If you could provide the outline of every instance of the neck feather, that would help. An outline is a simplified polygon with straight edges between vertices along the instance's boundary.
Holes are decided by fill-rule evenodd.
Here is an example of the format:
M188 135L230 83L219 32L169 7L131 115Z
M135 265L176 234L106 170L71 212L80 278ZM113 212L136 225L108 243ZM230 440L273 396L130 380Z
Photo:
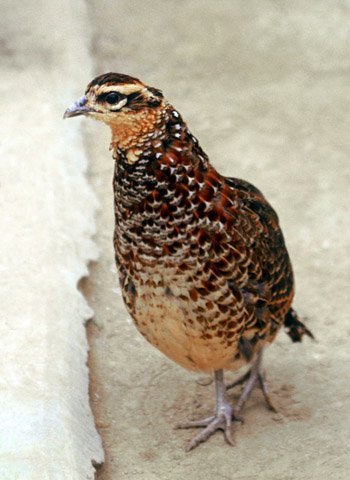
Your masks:
M112 135L111 144L111 148L115 154L118 150L123 151L129 164L133 164L141 157L143 152L148 149L153 145L162 141L166 133L166 127L168 114L166 109L162 108L149 108L139 111L130 112L119 115L117 121L109 123Z

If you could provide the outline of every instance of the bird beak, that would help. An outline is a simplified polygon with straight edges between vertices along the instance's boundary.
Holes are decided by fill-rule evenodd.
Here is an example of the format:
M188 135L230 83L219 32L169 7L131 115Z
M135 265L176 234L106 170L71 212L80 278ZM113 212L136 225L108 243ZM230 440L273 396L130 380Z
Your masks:
M81 97L64 112L63 119L64 119L90 113L93 110L86 106L87 101L87 97L85 95Z

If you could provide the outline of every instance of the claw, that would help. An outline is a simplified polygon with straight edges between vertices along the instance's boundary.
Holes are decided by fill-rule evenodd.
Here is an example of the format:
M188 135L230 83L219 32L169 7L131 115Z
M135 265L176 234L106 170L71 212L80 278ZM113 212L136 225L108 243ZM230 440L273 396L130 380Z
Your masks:
M190 428L202 428L204 429L192 438L186 447L186 452L188 452L196 447L201 443L205 441L218 430L223 430L226 442L230 445L234 445L231 432L232 419L236 417L233 414L233 409L226 397L224 381L223 380L223 372L221 370L215 372L216 398L216 412L215 416L208 417L204 419L192 421L184 424L179 425L176 427L185 429Z
M234 444L231 433L231 418L226 416L224 413L220 416L216 417L210 417L212 418L210 422L206 424L206 428L205 428L191 439L188 443L185 450L188 452L196 447L201 443L206 441L208 438L218 430L223 430L225 439L229 445L233 446ZM204 421L197 421L195 426L205 426Z
M210 422L214 420L216 418L215 416L211 416L201 420L196 420L188 422L181 424L176 425L175 428L176 429L187 429L200 427L204 427L208 426Z
M277 411L269 396L268 387L264 374L261 369L261 364L262 352L259 352L250 370L225 388L223 377L223 370L215 371L216 401L216 414L210 417L181 424L176 427L180 429L197 428L204 428L190 440L186 447L186 452L188 452L196 447L201 443L205 441L218 430L223 430L226 442L233 447L234 443L232 438L231 429L232 421L239 421L243 424L244 420L240 415L243 406L256 386L260 386L269 409L275 412ZM245 383L241 394L235 406L231 406L226 395L227 390L243 383Z

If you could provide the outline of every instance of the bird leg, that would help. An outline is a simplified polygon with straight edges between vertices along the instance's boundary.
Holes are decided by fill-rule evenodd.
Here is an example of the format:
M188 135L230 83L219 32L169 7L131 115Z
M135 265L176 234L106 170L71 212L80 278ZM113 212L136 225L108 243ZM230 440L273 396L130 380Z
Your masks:
M228 444L233 445L234 443L231 434L231 429L232 419L235 419L232 407L228 401L226 395L226 389L223 376L223 370L217 370L215 374L216 402L216 411L215 415L201 420L193 421L183 424L177 426L177 428L186 429L196 427L205 427L202 431L193 437L187 445L186 450L187 452L193 449L201 443L206 441L216 430L223 430L225 438Z
M276 412L276 409L269 395L268 386L264 373L261 368L262 362L262 349L258 354L249 371L237 379L231 384L227 385L226 390L228 390L240 384L245 383L243 390L236 404L233 409L234 415L237 416L245 403L250 396L255 387L259 386L263 394L268 407L272 411Z

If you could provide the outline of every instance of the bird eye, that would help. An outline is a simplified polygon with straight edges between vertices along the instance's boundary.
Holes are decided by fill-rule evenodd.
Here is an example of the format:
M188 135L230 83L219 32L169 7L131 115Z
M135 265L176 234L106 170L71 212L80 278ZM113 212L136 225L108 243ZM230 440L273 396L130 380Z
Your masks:
M114 104L118 103L120 99L120 95L118 93L114 92L111 92L107 94L105 98L105 101L110 104Z

